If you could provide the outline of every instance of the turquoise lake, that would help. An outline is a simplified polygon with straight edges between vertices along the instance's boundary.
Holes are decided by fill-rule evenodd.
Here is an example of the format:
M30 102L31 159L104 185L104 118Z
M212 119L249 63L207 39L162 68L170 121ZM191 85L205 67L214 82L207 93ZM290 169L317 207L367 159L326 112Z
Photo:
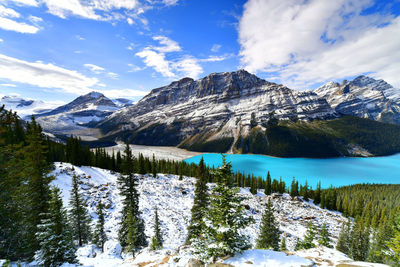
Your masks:
M361 183L383 183L400 184L400 154L382 157L364 158L341 158L319 159L297 158L277 158L260 155L233 154L235 155L227 155L227 161L231 162L234 172L242 172L259 176L266 177L268 171L270 171L271 177L278 180L281 178L289 185L294 177L302 184L307 180L308 184L315 188L319 180L323 188L327 188L331 185L335 186L340 186ZM205 162L208 166L220 166L222 162L222 158L221 154L206 153L185 160L186 162L198 164L202 156Z

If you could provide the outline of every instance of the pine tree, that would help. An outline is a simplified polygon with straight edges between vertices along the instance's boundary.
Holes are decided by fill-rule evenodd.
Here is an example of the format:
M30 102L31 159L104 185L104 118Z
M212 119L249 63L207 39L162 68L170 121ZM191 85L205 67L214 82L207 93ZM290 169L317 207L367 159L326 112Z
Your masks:
M297 251L301 249L302 247L302 243L298 237L297 236L294 250Z
M190 223L188 227L188 235L186 240L186 244L190 244L193 238L198 238L204 226L204 222L203 220L209 204L209 197L207 183L206 170L203 157L202 157L199 163L198 170L198 177L196 181L196 185L195 194L193 205L191 211L192 214Z
M239 231L255 221L245 215L244 207L240 204L245 198L237 194L240 188L234 187L232 177L231 164L226 162L225 156L223 156L223 161L222 166L217 169L214 175L214 179L219 182L213 190L210 196L210 203L208 211L205 217L205 226L199 238L193 239L192 244L197 254L202 258L207 260L213 258L222 257L228 255L233 255L246 249L250 248L249 237Z
M286 251L287 249L286 242L286 238L284 237L282 237L282 239L280 247L280 251Z
M154 231L154 235L152 238L150 249L153 250L158 250L162 248L163 246L163 242L161 234L160 223L159 221L158 210L156 206L155 210L155 214Z
M76 263L75 254L76 249L74 246L70 229L67 223L66 212L64 208L60 194L60 190L55 187L51 190L50 197L51 197L48 203L48 213L44 214L40 224L38 226L37 236L39 241L40 247L35 256L35 258L40 265L47 266L58 266L65 262L72 263Z
M315 204L319 205L317 204L321 203L321 181L319 181L317 185L316 189L314 193L314 204Z
M107 236L106 235L104 226L105 222L105 218L104 209L105 207L101 200L100 200L97 206L97 211L96 211L98 218L94 233L94 244L101 248L102 252L104 252L104 244L107 240Z
M307 226L307 231L304 237L303 243L302 241L301 244L301 248L307 249L316 247L315 246L315 244L313 242L315 238L315 226L311 223L313 222L309 222Z
M347 224L343 223L341 231L339 234L338 243L337 241L336 250L337 250L347 255L350 255L351 236L351 222L349 218L347 222Z
M327 223L324 223L321 228L320 233L320 238L318 240L319 245L324 246L330 248L332 247L331 243L332 241L329 234L326 224Z
M351 258L357 261L364 261L366 260L368 256L369 244L369 230L364 224L363 219L358 218L353 228L351 233L351 237L350 254Z
M395 263L397 262L397 266L400 266L400 212L398 212L394 218L393 229L393 236L387 244L388 247L390 251L389 256L388 256L390 260L391 261Z
M273 214L273 208L269 199L262 218L261 224L261 228L260 233L256 242L256 248L263 249L272 249L278 251L279 249L280 233L278 225Z
M140 248L147 246L147 241L144 232L144 223L139 210L139 195L137 191L137 177L133 174L134 168L134 160L128 142L126 142L125 155L122 162L122 170L121 175L118 179L118 186L123 199L122 201L123 205L121 222L118 235L119 242L123 248L127 248L132 254Z
M90 217L87 211L86 207L87 205L79 189L79 177L74 174L72 178L72 186L69 204L70 205L69 216L70 222L72 229L74 238L78 243L79 246L86 244L90 241L91 237L90 224Z
M27 239L30 248L27 249L33 252L37 250L39 245L37 238L35 234L38 230L38 225L43 220L43 214L48 213L48 202L50 199L50 192L49 185L53 177L49 176L50 166L48 162L46 161L47 157L46 155L47 149L40 125L38 125L32 116L31 122L27 124L26 137L28 145L22 151L24 159L22 175L26 177L29 177L27 181L26 202L24 205L29 208L29 212L25 214L26 218L26 224L29 228L27 234L28 234Z
M270 173L268 170L266 181L264 193L266 195L270 195L272 192L272 185Z

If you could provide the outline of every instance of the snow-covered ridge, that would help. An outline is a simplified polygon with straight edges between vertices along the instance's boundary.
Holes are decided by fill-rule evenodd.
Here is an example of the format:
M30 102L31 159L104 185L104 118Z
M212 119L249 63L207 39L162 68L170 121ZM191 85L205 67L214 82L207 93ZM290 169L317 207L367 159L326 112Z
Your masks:
M37 100L25 99L15 96L3 96L0 100L0 106L4 105L6 110L11 110L17 113L20 117L24 119L28 119L33 114L39 114L47 112L55 108L61 104L58 102L53 103L51 102L46 102Z
M94 167L79 167L66 163L55 163L55 169L52 173L56 179L51 183L61 188L64 204L68 205L72 177L75 173L81 177L81 188L87 201L89 211L93 218L93 225L97 219L95 213L96 205L101 198L107 207L105 229L110 240L108 244L111 248L103 254L91 246L80 249L80 260L84 265L107 266L133 265L133 263L150 262L148 266L166 260L165 264L159 266L185 266L188 260L192 257L188 248L183 245L187 234L186 228L189 224L194 195L195 178L185 177L180 181L178 176L172 175L160 174L155 178L150 175L138 175L139 181L138 190L140 194L140 209L146 225L145 232L149 239L153 236L154 206L158 207L164 241L164 249L159 252L149 252L146 248L134 259L128 256L123 259L118 255L114 255L110 252L117 242L118 223L120 219L121 201L116 183L119 174L106 170ZM307 222L311 221L316 225L327 224L330 233L336 241L342 222L346 219L338 213L321 209L310 202L304 202L300 199L293 200L287 195L282 195L265 196L260 190L257 195L252 195L248 189L241 189L240 193L249 198L243 203L248 214L253 216L256 222L244 230L250 237L252 243L254 244L259 231L259 225L266 201L270 198L275 209L275 214L280 224L280 229L286 237L288 249L293 250L296 237L302 238L305 231ZM242 260L233 258L230 262L234 263ZM273 255L278 259L284 255ZM300 266L303 259L295 266Z
M175 135L180 141L198 134L217 134L218 136L231 137L241 134L245 135L250 128L251 113L254 113L257 122L260 126L269 120L269 114L275 111L275 117L282 119L290 119L294 118L303 120L335 118L336 114L325 100L313 92L309 91L303 92L292 90L284 86L266 81L244 70L232 72L213 73L201 79L197 80L186 78L173 82L166 86L154 89L134 106L115 112L97 126L108 131L104 133L115 134L126 130L139 131L149 128L153 125L161 125L166 129L172 124L179 124L179 131L171 131L165 134ZM162 143L153 143L160 140L154 140L150 145L159 145ZM243 129L242 133L238 133L237 129ZM174 145L168 142L161 145Z
M365 76L360 76L351 81L344 80L340 83L330 82L316 89L314 92L326 99L333 109L340 114L356 116L391 123L400 124L400 89L395 88L383 80L378 80Z

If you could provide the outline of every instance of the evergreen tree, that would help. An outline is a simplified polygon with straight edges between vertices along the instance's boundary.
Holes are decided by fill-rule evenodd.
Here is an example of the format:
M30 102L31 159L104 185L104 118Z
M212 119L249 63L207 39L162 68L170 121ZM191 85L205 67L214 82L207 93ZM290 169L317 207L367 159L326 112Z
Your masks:
M400 212L398 212L394 218L393 229L393 236L387 244L388 247L390 252L388 256L389 260L395 264L397 264L394 266L400 266Z
M134 168L134 161L130 147L128 142L126 142L125 155L123 159L121 168L122 170L121 175L118 179L118 186L123 199L122 201L123 205L121 222L118 235L119 241L122 247L127 249L133 253L139 249L139 248L147 246L147 241L144 232L144 223L139 210L139 195L137 191L137 177L133 174Z
M272 185L270 173L268 170L265 186L265 190L264 191L265 195L270 195L272 192Z
M193 239L192 243L196 253L200 255L201 258L206 259L221 257L228 255L232 255L250 247L249 238L239 231L255 221L245 215L244 207L240 203L245 199L238 194L240 188L234 187L232 177L231 164L226 162L225 156L223 156L223 161L222 166L217 169L214 175L215 180L218 181L210 196L210 202L208 211L205 217L205 225L199 238Z
M154 235L152 238L150 249L153 250L157 250L162 248L163 246L163 242L161 234L160 224L158 214L158 210L156 206L155 210L155 214L154 231Z
M321 181L319 181L317 185L316 189L314 193L314 203L318 205L320 202L321 204Z
M350 255L351 235L351 222L349 218L347 222L347 224L343 223L341 231L339 235L338 241L336 246L336 250L342 252L347 255Z
M327 228L326 223L324 223L321 228L320 233L320 238L318 240L319 245L324 246L330 248L332 247L331 243L332 241L330 237L330 235Z
M263 249L272 249L278 252L279 248L280 234L279 227L277 223L273 214L273 207L269 199L262 218L261 224L261 228L260 233L256 242L256 248Z
M299 195L298 183L299 182L295 180L295 179L294 177L291 184L290 195L292 197L294 197Z
M297 236L294 250L297 251L301 249L302 247L302 243L298 237Z
M198 177L196 181L196 185L195 194L193 205L191 211L192 214L190 223L188 227L188 235L186 240L186 244L190 244L193 238L198 238L203 229L204 225L204 221L203 220L209 204L209 199L207 183L206 170L203 157L202 157L199 163L198 172Z
M74 246L70 229L67 223L66 212L64 208L60 194L60 190L55 187L51 190L50 197L51 197L48 203L48 213L44 214L40 224L38 226L37 236L39 241L40 247L35 256L35 258L40 265L47 266L58 266L66 262L71 263L76 263L75 254L76 249Z
M95 228L94 235L94 242L97 246L101 248L102 252L104 252L104 244L107 240L107 236L106 235L104 226L105 222L104 205L101 200L100 200L97 206L97 210L96 212L98 216L98 220Z
M310 221L307 226L307 231L304 237L303 243L302 241L300 247L306 249L307 249L315 247L315 245L313 242L315 238L315 227L312 223L311 221Z
M287 249L286 242L286 238L284 237L283 236L280 247L280 251L286 251Z
M357 261L364 261L366 260L368 256L369 244L369 228L365 227L362 217L361 219L357 219L351 233L351 239L350 254L351 258Z
M72 228L74 239L77 241L79 246L81 246L88 243L91 238L90 225L90 217L87 211L86 207L87 205L79 189L79 177L74 174L72 178L72 185L70 199L69 203L70 207L69 214L70 223Z
M29 228L27 238L30 245L30 250L33 251L37 250L39 245L35 234L38 230L37 227L43 218L43 214L48 213L48 202L50 199L49 185L53 177L49 176L50 170L50 164L46 161L47 157L46 155L47 149L40 125L38 125L32 116L31 122L27 124L26 137L28 145L24 147L23 151L22 151L24 159L23 168L22 172L25 177L29 177L27 183L26 201L28 205L24 204L29 208L29 212L25 214L26 218L26 222Z

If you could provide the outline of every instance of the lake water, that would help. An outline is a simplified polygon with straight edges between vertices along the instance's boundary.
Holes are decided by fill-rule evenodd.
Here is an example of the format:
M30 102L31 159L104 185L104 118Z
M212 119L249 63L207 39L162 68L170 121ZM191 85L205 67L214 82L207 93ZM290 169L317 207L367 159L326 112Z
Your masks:
M307 180L308 184L315 188L319 180L323 188L327 188L331 185L338 186L362 183L383 183L400 184L400 154L390 156L369 158L342 158L320 159L296 158L277 158L261 155L233 154L235 155L227 155L227 161L231 161L234 172L243 172L246 174L252 174L259 176L266 177L268 171L270 171L271 177L277 179L282 178L289 186L294 176L302 185ZM222 162L222 158L221 154L208 153L193 157L185 160L185 162L198 164L203 155L205 163L211 167L214 165L215 167L220 166Z

